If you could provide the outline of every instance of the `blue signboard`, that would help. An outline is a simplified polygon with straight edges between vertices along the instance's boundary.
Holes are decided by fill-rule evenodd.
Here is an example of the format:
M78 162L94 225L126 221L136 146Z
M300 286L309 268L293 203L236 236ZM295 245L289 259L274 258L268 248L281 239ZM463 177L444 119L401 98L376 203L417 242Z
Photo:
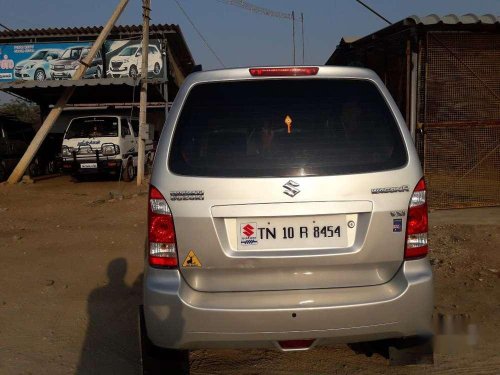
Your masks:
M46 80L71 79L80 65L80 61L90 52L91 42L65 42L63 43L38 43L8 44L0 45L0 82L6 82L18 80L35 80L42 81ZM141 74L142 50L139 40L128 40L124 41L107 41L104 46L105 56L99 51L85 73L84 79L92 78L137 76ZM148 52L149 65L148 69L149 77L163 77L164 60L158 40L151 40Z

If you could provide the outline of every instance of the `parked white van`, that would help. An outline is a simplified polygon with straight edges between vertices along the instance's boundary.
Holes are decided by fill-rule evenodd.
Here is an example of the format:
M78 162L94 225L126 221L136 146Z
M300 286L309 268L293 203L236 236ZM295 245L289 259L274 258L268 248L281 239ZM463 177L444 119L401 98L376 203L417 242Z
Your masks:
M138 137L139 123L138 119L121 116L107 116L91 116L79 117L72 119L65 133L62 146L63 166L64 171L71 174L74 178L79 179L86 174L108 173L121 176L124 181L131 181L135 178L138 158ZM152 162L154 155L153 139L154 133L152 126L148 125L146 137L146 163Z

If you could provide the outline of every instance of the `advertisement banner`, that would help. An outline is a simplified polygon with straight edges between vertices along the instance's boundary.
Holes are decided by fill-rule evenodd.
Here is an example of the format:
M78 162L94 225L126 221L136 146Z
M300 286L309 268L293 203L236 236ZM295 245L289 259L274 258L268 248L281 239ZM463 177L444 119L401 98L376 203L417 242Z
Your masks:
M92 46L92 42L64 42L60 43L38 43L6 44L0 45L0 82L39 80L62 80L71 79ZM85 73L84 79L103 78L135 77L141 75L142 55L141 40L121 40L119 41L106 41L103 49L99 51ZM148 77L153 78L162 78L164 74L164 55L161 51L160 40L151 40L148 49Z

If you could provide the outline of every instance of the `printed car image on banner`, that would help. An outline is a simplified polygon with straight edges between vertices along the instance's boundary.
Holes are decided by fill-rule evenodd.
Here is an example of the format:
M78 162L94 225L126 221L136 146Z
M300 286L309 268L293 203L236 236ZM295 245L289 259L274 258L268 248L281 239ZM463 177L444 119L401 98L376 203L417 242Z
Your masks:
M106 43L107 76L115 78L124 77L128 76L133 77L141 75L142 59L142 48L140 40L130 40L126 41L115 41ZM164 55L161 51L160 40L150 40L148 51L148 78L161 78L164 74Z
M92 42L66 42L62 43L32 43L0 45L0 82L5 82L19 80L35 80L42 81L46 80L71 79L90 50ZM142 50L139 40L128 40L126 41L107 41L102 50L106 51L104 57L100 49L86 71L83 79L100 78L134 77L141 74ZM159 40L151 40L148 51L149 55L148 74L149 78L162 78L164 71L164 55L161 51Z

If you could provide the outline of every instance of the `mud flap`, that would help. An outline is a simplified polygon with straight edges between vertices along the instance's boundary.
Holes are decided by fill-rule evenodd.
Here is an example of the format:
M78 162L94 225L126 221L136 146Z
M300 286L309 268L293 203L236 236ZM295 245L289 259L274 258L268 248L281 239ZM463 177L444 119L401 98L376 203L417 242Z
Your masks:
M153 344L149 339L147 333L144 316L143 305L139 306L139 333L141 356L142 375L149 375L165 374L178 375L189 375L189 350L178 350L161 348Z

